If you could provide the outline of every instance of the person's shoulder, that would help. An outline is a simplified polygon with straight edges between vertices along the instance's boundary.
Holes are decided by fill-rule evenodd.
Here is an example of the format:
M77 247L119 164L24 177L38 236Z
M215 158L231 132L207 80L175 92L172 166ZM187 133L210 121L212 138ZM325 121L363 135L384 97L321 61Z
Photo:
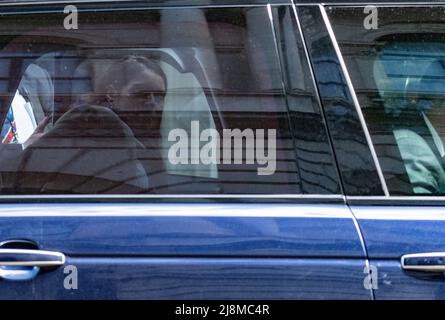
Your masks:
M394 135L396 139L396 140L407 139L412 139L415 141L424 141L424 139L417 133L412 130L408 129L397 129L395 130L394 131Z
M82 104L73 106L63 115L58 120L55 125L60 127L61 126L76 126L76 125L88 123L90 126L97 127L107 127L111 125L115 128L126 128L126 125L119 117L114 111L107 107L89 104Z
M62 116L58 119L52 129L44 136L46 141L50 138L65 139L76 139L76 143L83 145L94 144L95 139L102 139L106 138L107 143L111 146L113 144L127 147L138 148L143 147L135 137L131 129L113 110L107 107L89 104L81 104L72 107Z
M435 163L437 161L433 151L430 146L427 142L422 136L415 132L411 130L407 129L399 129L394 131L394 135L398 146L403 158L415 157L416 161L433 162Z
M117 117L117 116L110 108L102 106L85 103L81 103L81 104L74 105L69 108L69 110L59 119L61 120L66 117L78 115L83 116L87 116L97 114L106 114L110 116Z

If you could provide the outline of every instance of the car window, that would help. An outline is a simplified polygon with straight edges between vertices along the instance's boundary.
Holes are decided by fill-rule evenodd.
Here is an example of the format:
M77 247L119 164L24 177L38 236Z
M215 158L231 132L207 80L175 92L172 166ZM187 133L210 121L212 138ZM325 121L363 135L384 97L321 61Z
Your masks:
M62 15L47 13L26 15L12 14L1 17L0 85L2 118L0 168L2 194L338 194L339 187L323 119L291 7L274 7L270 13L264 5L259 7L206 9L193 8L150 10L79 12L78 29L64 29ZM276 23L272 24L269 15L273 15Z
M390 195L445 195L444 139L445 135L445 30L444 26L445 16L443 7L408 7L404 8L386 7L374 7L372 11L363 7L345 8L328 7L327 11L354 87L382 169Z

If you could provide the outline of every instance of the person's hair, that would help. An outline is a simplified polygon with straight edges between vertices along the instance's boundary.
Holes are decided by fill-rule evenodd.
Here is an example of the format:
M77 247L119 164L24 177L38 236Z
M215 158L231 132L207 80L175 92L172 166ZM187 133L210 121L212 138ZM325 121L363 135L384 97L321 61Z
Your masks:
M123 88L126 83L130 82L133 77L135 72L140 71L135 69L137 66L143 66L162 78L164 83L164 88L167 89L167 78L158 61L147 57L130 55L116 61L109 66L99 79L97 83L96 92L91 103L100 105L106 103L106 90L109 85L113 85L118 88Z

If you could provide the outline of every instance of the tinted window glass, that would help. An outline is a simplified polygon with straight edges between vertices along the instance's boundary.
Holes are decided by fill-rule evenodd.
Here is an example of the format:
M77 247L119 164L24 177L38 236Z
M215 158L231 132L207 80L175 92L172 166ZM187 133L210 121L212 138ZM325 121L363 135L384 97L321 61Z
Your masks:
M364 12L364 8L329 8L328 13L357 94L391 194L396 195L445 195L445 151L444 147L445 129L445 11L440 7L423 8L419 7L406 8L380 7L376 8L373 18L371 11Z
M310 57L325 115L342 179L344 193L349 196L384 195L381 180L375 161L370 151L368 140L363 129L361 120L339 58L319 7L315 6L298 6L297 8L301 25L304 31L305 40Z
M61 14L7 15L1 17L0 86L3 123L0 161L2 194L191 194L338 193L338 184L323 122L299 36L296 32L293 13L290 7L273 8L272 13L278 22L272 26L265 6L248 8L214 9L197 8L90 13L79 12L78 29L65 30Z

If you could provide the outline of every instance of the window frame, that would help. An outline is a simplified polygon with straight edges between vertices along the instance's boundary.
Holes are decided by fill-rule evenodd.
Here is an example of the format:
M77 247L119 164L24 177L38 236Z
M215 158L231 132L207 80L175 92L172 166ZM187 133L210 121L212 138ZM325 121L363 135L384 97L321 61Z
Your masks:
M44 195L0 195L0 203L26 203L47 202L51 203L72 202L79 203L116 202L120 203L125 202L135 203L180 202L205 203L209 202L240 203L297 203L344 204L345 199L334 153L332 149L330 134L326 124L323 106L320 100L317 86L315 84L314 88L323 121L324 129L328 138L328 144L331 149L332 165L337 173L337 183L341 192L337 194L176 194L106 195ZM312 81L315 83L312 67L305 43L303 34L296 11L296 6L290 2L278 1L267 1L259 0L251 4L242 3L238 4L225 4L225 1L216 1L224 4L212 5L172 5L171 1L162 1L161 5L153 5L135 0L117 1L112 0L86 1L80 0L68 3L79 5L79 11L90 11L92 7L97 9L96 4L100 5L109 2L114 6L101 11L130 10L142 11L155 9L184 8L230 8L263 7L271 8L277 6L288 6L293 9L298 27L296 33L302 42L305 51L304 62L308 64ZM0 3L0 11L6 15L63 12L64 1L50 2L35 1L31 0L22 3L5 1ZM270 14L270 25L275 42L275 48L278 44L275 31L276 22ZM16 10L26 5L26 12ZM277 58L282 65L281 55L277 52ZM17 87L22 77L17 77Z
M427 206L445 206L445 195L441 196L433 195L391 195L386 187L385 195L351 195L345 194L345 202L351 205L358 205L385 206L389 205L400 206L411 206L414 204L419 204ZM356 103L354 102L357 109L361 114L361 108L356 95L351 79L349 75L349 71L345 63L339 46L331 25L331 21L326 11L326 7L345 8L363 8L368 5L372 5L378 8L426 8L445 7L444 4L437 3L409 1L388 3L382 2L374 4L367 2L362 2L354 1L347 3L334 1L330 1L318 6L320 7L326 17L326 21L329 25L332 33L332 37L333 45L338 48L337 53L342 62L342 66L345 76L349 79L351 91L355 97ZM386 183L383 172L380 166L380 160L375 153L374 160L378 165L379 175L382 179L382 185ZM364 131L369 135L370 149L375 149L369 132L367 124L363 116L363 121L362 126Z

